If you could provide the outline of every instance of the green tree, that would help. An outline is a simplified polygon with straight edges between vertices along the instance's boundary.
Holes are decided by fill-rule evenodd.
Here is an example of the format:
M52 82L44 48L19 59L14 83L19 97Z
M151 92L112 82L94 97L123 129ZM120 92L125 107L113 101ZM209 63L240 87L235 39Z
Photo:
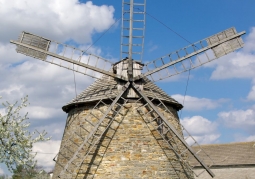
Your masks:
M50 175L48 173L41 169L43 168L39 166L36 166L32 168L29 169L29 170L20 165L21 166L19 166L15 169L13 171L12 179L50 179Z
M0 179L9 179L8 175L0 175Z
M31 179L39 173L40 171L35 167L28 168L21 165L17 166L17 168L13 170L13 174L12 179Z
M21 103L16 102L15 104L11 104L7 102L3 103L6 111L5 114L0 115L0 163L4 163L12 173L16 169L20 169L19 166L22 166L22 169L28 171L34 168L36 163L35 154L32 154L32 148L34 143L41 141L45 141L51 139L44 136L48 133L44 132L40 133L36 131L31 133L28 130L30 123L26 120L28 120L27 113L23 116L20 115L20 110L28 105L28 98L27 96L21 99Z

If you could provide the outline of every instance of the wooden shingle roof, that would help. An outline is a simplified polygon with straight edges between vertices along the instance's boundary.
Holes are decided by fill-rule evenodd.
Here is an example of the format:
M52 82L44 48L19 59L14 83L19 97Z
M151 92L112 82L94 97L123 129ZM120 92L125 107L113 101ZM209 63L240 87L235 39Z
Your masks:
M202 145L201 144L202 149L209 155L214 162L213 167L222 166L238 166L251 165L255 166L255 142L239 142L237 143L218 144ZM197 162L195 160L191 160L192 165L199 166ZM212 163L209 161L204 160L206 161L203 162L208 163ZM197 148L193 147L196 152Z
M68 103L64 106L62 107L63 111L67 112L71 110L75 105L82 105L86 103L95 102L101 99L105 99L114 98L116 97L118 93L117 86L117 82L112 78L107 76L103 76L102 78L97 80L75 98ZM159 99L163 101L164 102L169 103L178 110L182 108L183 106L175 100L168 95L161 89L153 83L147 78L144 78L144 86L143 84L144 93L150 98L151 98L155 97L153 93L155 93Z

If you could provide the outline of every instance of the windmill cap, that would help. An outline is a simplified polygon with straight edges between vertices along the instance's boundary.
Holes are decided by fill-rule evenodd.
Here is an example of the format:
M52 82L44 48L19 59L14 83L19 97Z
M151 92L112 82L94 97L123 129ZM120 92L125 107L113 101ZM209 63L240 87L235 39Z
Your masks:
M108 99L117 97L118 93L117 84L118 86L117 81L112 78L107 76L103 76L102 78L97 80L75 98L68 103L64 106L62 107L63 111L67 112L67 113L72 109L79 106L84 106L87 104L91 103L95 103L100 100L106 100ZM177 110L177 111L183 108L183 106L157 86L147 78L143 76L143 91L145 95L149 98L154 98L155 93L159 100L171 106ZM106 85L105 83L106 79L108 83ZM130 99L130 102L132 102L132 99ZM133 101L135 101L134 98Z

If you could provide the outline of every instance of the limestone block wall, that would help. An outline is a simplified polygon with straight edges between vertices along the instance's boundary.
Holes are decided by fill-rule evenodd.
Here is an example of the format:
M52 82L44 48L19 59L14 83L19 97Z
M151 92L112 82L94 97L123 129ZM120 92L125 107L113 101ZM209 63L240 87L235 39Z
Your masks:
M110 112L109 119L105 120L100 128L103 129L110 120L111 117L115 117L109 129L106 131L101 139L82 162L81 167L74 171L75 167L70 165L69 171L73 171L72 175L66 175L66 178L83 178L110 179L114 178L118 179L129 178L157 178L161 179L165 178L174 179L183 179L194 178L192 173L181 163L180 163L175 154L162 139L157 129L156 130L145 121L137 110L136 110L139 104L133 103L128 103L120 110L120 114L115 116L114 112ZM93 106L88 105L71 111L70 110L60 149L61 155L58 156L58 163L64 166L72 156L84 139L93 128L91 123L96 124L98 120L94 116L89 114ZM176 128L181 133L177 112L172 107L168 106L170 113L165 112L159 108L159 109ZM60 165L56 164L54 171L53 178L56 179L62 169ZM100 106L97 111L94 110L94 115L102 116L102 112L98 111L104 111L108 108L105 106ZM85 146L79 154L80 158L85 154L89 147ZM183 146L177 142L178 147L183 148ZM78 162L81 159L76 159L74 163ZM145 111L149 109L143 108L141 109Z

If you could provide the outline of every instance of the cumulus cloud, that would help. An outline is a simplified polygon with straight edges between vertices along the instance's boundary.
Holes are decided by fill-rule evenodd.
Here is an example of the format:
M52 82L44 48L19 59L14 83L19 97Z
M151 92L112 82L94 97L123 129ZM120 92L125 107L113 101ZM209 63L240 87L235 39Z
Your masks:
M0 85L0 95L3 96L3 100L7 100L12 102L17 100L26 95L29 94L29 101L31 105L35 107L37 106L44 105L44 109L48 105L47 107L57 107L59 108L75 96L75 83L77 84L76 88L78 93L81 91L93 81L91 78L80 74L75 74L75 82L74 81L74 77L73 72L66 69L60 68L60 67L23 56L24 62L22 59L19 63L15 63L5 64L1 63L0 67L1 84ZM13 50L12 52L8 51L14 56L9 55L10 57L10 61L16 57L16 52ZM2 62L2 57L0 57L1 62Z
M236 52L234 52L226 56L225 56L218 60L214 60L216 61L209 63L204 67L208 67L215 68L213 72L212 71L211 79L217 80L228 79L236 78L241 79L249 79L253 80L253 84L252 88L247 96L248 101L249 100L255 100L255 47L255 27L253 27L246 38L244 40L245 45L244 48Z
M157 45L154 45L150 47L149 52L153 52L154 51L159 48L158 47Z
M206 98L199 98L186 95L185 98L184 109L190 111L199 111L207 109L214 109L221 106L222 104L228 101L229 100L225 99L214 100ZM182 104L183 102L184 96L179 94L174 94L176 95L171 95L172 97L180 103Z
M1 102L6 101L13 103L28 95L30 105L22 111L27 112L31 123L30 130L33 131L36 129L40 131L46 130L53 139L45 143L38 143L34 145L33 151L41 152L37 154L38 164L49 170L53 168L54 164L52 159L58 151L66 120L66 113L60 108L68 102L83 90L94 81L89 77L75 73L75 79L73 72L63 68L50 64L16 53L14 44L9 44L10 39L15 40L19 34L23 30L48 38L62 42L71 41L75 41L76 46L81 49L86 50L94 33L101 32L107 29L115 22L114 16L114 7L103 5L99 6L95 5L90 0L85 3L81 3L77 0L22 0L18 1L12 0L0 0L0 22L1 26L0 31L0 96L2 96ZM100 56L101 49L97 47L92 47L89 51ZM5 110L0 105L0 113L4 114ZM53 154L41 154L43 153L55 153Z
M35 119L42 119L53 118L53 117L58 115L61 111L61 109L49 108L49 107L33 106L32 106L27 108L28 111L32 111L29 113L29 117Z
M8 68L0 68L0 76L4 77L4 81L1 81L0 88L0 94L3 98L2 97L1 101L8 101L12 103L27 95L29 100L30 105L23 110L29 113L29 118L34 119L43 120L49 118L56 118L63 117L64 112L62 111L61 107L71 100L76 95L75 90L75 84L76 82L76 90L78 94L91 83L93 82L93 79L83 75L79 74L75 74L75 82L74 81L74 76L72 72L68 70L49 64L41 62L37 60L30 60L16 66L11 66Z
M4 173L4 172L0 167L0 175L3 175Z
M249 100L255 101L255 86L254 84L250 91L247 97L248 101Z
M247 139L243 140L249 142L250 141L254 141L255 143L255 135L253 135L251 136L245 138Z
M211 79L215 79L217 80L221 79L240 78L248 78L253 79L255 75L255 70L254 72L255 64L255 27L253 27L248 35L244 40L245 45L244 48L236 52L234 52L226 56L225 56L218 60L214 60L216 61L209 63L204 67L216 67L211 76Z
M33 152L35 152L37 153L36 158L38 166L42 166L46 171L49 171L53 169L55 165L55 163L53 160L53 159L59 151L60 143L62 141L58 140L49 140L51 141L41 142L35 143L33 147Z
M0 56L1 60L0 67L5 67L7 63L8 64L12 64L13 62L13 64L20 63L23 59L24 61L24 56L22 56L17 53L16 53L15 49L16 47L14 45L10 44L3 44L2 40L1 39L0 37Z
M255 146L255 135L252 135L248 136L250 135L245 135L242 133L236 133L235 135L234 133L234 138L236 142L254 142L254 148Z
M224 122L225 126L229 127L230 128L235 128L242 129L253 134L255 134L255 130L254 132L255 126L255 106L254 106L249 109L245 110L234 110L226 112L222 112L218 114L219 118Z
M216 68L213 72L211 78L212 79L222 79L241 78L253 78L255 73L254 74L255 61L254 63L255 56L254 54L244 53L244 51L240 51L231 54L227 56L223 57L223 59L217 61L220 61Z
M39 0L35 1L31 0L22 0L18 1L12 0L0 0L0 23L1 21L0 37L1 41L8 42L12 38L16 38L20 32L24 30L57 40L64 41L72 39L80 43L85 43L91 41L91 35L95 32L101 32L109 28L115 21L113 17L114 9L113 7L104 5L100 6L93 5L92 1L88 1L85 3L81 3L77 0Z
M6 110L4 108L0 108L0 116L2 116L6 114Z
M211 121L201 116L195 116L191 117L187 117L183 119L181 119L181 123L185 128L195 139L198 143L203 144L207 143L205 144L216 142L220 135L217 130L217 123ZM187 141L190 144L194 143L193 142L191 138L188 138ZM184 134L186 135L185 132Z

